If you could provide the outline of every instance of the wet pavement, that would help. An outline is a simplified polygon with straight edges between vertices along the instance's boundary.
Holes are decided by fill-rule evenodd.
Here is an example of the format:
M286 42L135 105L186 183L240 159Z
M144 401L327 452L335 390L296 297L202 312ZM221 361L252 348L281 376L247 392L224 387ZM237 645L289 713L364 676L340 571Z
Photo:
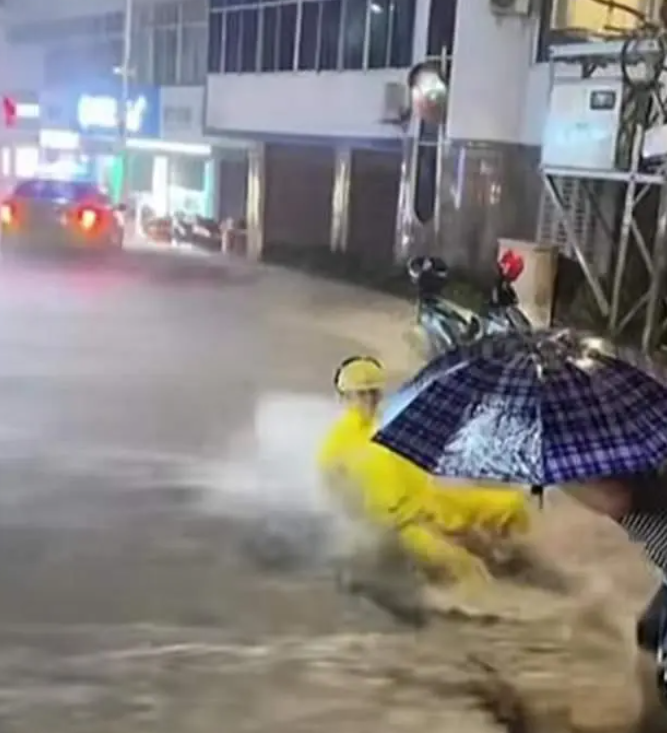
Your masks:
M207 690L196 650L222 655L212 687L229 687L228 662L276 640L347 638L346 634L392 629L382 614L352 604L335 592L326 563L330 523L316 484L311 454L333 412L328 385L333 366L361 344L320 331L317 320L336 304L328 285L323 290L301 278L242 267L143 255L114 263L48 262L10 263L0 268L0 617L0 728L4 731L41 730L43 713L53 730L105 731L139 722L144 730L218 730L246 730L259 725L254 703L238 690L225 705ZM193 700L148 690L155 663L145 647L174 647L177 668L181 644L193 671L177 675L170 683L196 689ZM71 654L102 661L61 675ZM122 654L139 654L137 671L130 671ZM214 711L198 710L200 694L215 702ZM176 722L192 714L200 723Z
M388 343L397 354L397 322L407 313L404 305L357 290L281 271L138 255L116 263L14 263L0 268L0 732L99 733L326 732L389 733L417 730L482 732L502 729L545 732L604 729L571 721L572 657L562 644L563 613L547 621L541 611L559 609L552 599L534 598L526 605L535 616L454 613L436 629L414 634L366 603L342 595L335 589L329 560L337 542L336 523L319 490L312 459L317 440L336 411L329 392L332 367L350 353L382 353ZM604 656L605 684L614 700L629 687L624 644L614 642ZM529 717L505 681L507 675L549 688ZM588 662L579 690L588 711L600 685ZM603 730L628 732L629 713ZM543 682L549 665L560 682Z

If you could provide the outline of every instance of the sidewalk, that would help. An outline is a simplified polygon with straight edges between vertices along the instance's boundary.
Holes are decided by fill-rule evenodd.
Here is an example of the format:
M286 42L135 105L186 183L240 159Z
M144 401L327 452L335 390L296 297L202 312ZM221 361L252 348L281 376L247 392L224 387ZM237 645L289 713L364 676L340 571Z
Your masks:
M300 329L311 330L357 344L356 348L362 353L367 352L379 358L386 363L390 371L405 374L418 368L422 364L407 344L406 335L414 318L414 305L405 300L360 287L277 267L260 265L261 269L267 276L262 283L262 288L275 304L276 316L283 323L291 323Z

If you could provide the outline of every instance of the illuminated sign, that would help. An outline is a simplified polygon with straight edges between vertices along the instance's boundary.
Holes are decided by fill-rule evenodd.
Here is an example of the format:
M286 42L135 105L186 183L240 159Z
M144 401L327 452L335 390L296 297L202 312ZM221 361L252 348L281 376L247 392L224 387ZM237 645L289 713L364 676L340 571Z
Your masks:
M36 103L24 103L20 102L16 104L16 114L19 119L26 119L39 120L41 112L40 105Z
M79 126L84 130L98 129L107 130L117 130L121 122L119 112L120 101L112 96L104 96L82 95L79 99L77 105L77 118ZM128 132L136 134L141 132L148 109L148 101L144 95L128 100L126 111L126 124Z

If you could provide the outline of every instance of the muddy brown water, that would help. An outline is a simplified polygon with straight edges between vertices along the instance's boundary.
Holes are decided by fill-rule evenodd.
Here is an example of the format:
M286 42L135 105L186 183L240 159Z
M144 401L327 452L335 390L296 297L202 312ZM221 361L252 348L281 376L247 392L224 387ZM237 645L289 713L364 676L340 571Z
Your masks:
M632 618L655 584L638 555L613 528L597 523L565 503L550 504L536 527L537 540L589 588L586 601L506 583L473 600L439 592L432 600L438 617L423 631L407 629L361 599L339 594L321 552L322 518L281 512L261 502L271 494L281 504L313 506L311 492L293 482L301 472L290 442L304 455L314 419L292 393L266 407L266 391L329 390L332 366L352 353L379 353L394 369L404 308L363 292L275 271L238 287L230 280L197 288L198 280L136 276L123 272L2 271L0 293L1 372L0 611L0 733L221 733L366 733L527 731L531 733L636 733L643 706L631 640ZM256 460L227 465L217 514L189 485L177 482L170 470L146 474L144 464L151 452L192 456L246 453L246 432L266 437L271 446L269 464L255 476ZM252 498L259 514L231 517L227 492ZM137 452L142 459L136 466L110 465L105 456L113 446Z
M582 582L584 593L575 597L504 581L471 600L445 589L431 589L432 624L418 632L399 625L366 602L338 594L328 570L302 548L315 547L318 529L306 516L279 532L269 523L182 517L182 512L153 514L148 497L143 512L123 529L36 531L6 527L0 537L0 550L16 560L1 571L5 593L0 614L0 729L5 733L30 733L48 728L59 733L153 733L191 733L264 731L322 733L344 729L354 733L403 732L410 730L535 733L646 733L666 730L665 717L656 717L654 701L644 700L631 641L632 617L653 583L641 559L615 530L562 501L549 508L549 521L538 518L537 541ZM183 496L174 493L173 503L181 507ZM599 572L603 560L610 572Z

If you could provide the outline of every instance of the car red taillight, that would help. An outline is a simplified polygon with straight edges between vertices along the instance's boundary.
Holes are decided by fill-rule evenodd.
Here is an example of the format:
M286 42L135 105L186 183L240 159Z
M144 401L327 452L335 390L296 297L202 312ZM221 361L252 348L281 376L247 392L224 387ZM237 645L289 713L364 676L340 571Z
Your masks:
M100 214L96 209L89 207L83 207L78 213L78 222L82 229L86 231L92 230L98 223L100 219Z
M0 222L4 225L10 225L14 223L15 219L15 210L11 203L5 203L0 206Z

